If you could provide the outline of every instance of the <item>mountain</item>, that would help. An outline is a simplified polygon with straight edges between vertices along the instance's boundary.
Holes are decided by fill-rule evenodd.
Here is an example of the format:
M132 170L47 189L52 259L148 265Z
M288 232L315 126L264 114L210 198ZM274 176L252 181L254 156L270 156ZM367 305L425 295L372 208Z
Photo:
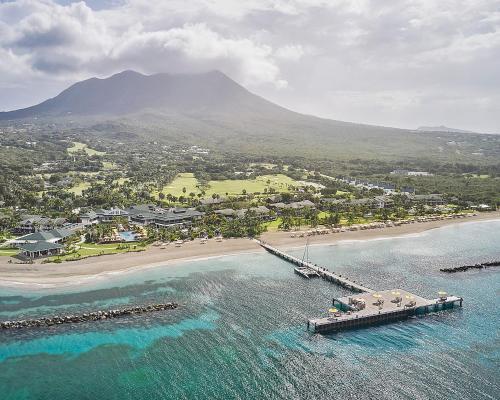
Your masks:
M153 110L161 112L184 112L223 113L234 112L257 113L281 112L285 110L251 93L244 88L217 70L201 74L183 74L173 75L164 73L147 76L133 71L125 71L104 79L93 78L74 84L55 97L34 106L14 111L0 113L0 119L9 119L74 116L93 116L97 115L116 116L131 114L146 110Z
M76 83L54 97L34 106L18 110L0 113L0 123L7 124L18 121L25 121L42 124L48 122L53 128L59 126L61 131L75 130L100 137L123 140L157 140L170 143L199 144L226 151L258 155L300 156L314 158L337 159L387 159L407 160L420 158L461 161L470 159L474 153L482 152L483 141L478 135L464 135L458 138L456 133L443 134L438 137L430 133L352 123L325 119L293 112L252 93L219 71L196 74L170 74L162 73L148 76L132 71L125 71L104 79L93 78ZM445 143L451 140L463 142L460 154Z
M422 126L417 128L418 131L431 132L437 132L456 133L477 133L472 131L453 128L447 127L443 125L439 126Z

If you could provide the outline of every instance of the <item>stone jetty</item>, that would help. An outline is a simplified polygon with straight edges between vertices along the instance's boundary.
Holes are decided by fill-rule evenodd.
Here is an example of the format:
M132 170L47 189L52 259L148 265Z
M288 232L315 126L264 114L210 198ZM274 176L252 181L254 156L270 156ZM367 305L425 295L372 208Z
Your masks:
M500 266L500 261L494 261L490 262L480 263L473 265L468 265L451 268L444 268L440 269L441 272L452 273L458 272L462 272L466 271L470 269L482 269L490 267L496 267Z
M60 316L46 317L35 319L11 321L4 321L0 322L0 329L15 329L26 328L45 327L57 325L103 320L116 318L124 316L148 313L174 309L178 307L178 303L162 303L118 309L103 311L97 311L80 314L73 314Z

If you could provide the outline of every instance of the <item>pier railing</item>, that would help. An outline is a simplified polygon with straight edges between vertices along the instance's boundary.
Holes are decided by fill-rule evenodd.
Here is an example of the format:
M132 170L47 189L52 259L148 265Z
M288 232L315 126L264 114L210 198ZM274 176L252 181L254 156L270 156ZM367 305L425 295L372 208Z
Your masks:
M362 292L371 293L375 291L354 281L330 271L327 268L319 266L310 262L302 260L286 253L260 240L259 244L270 253L280 258L297 266L302 267L309 268L317 272L317 273L321 278L358 293L364 293Z

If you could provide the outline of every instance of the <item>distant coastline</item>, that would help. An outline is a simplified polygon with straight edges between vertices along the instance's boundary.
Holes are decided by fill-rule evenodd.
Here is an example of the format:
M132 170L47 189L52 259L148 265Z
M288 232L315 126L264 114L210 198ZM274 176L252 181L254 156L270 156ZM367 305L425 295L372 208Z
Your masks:
M10 264L5 260L0 260L0 287L26 290L27 292L48 289L54 289L92 283L102 279L111 280L115 277L147 269L163 267L184 262L221 257L239 254L263 252L257 242L251 239L227 239L220 243L210 239L205 245L197 241L185 243L181 248L170 245L165 249L152 247L141 253L126 253L89 258L78 261L56 264L52 263L46 264L39 263L29 264ZM433 221L372 230L350 231L325 235L311 236L308 241L312 245L326 245L349 241L358 241L397 238L422 233L433 229L456 224L500 220L500 211L478 214L468 219ZM267 232L262 235L262 239L284 249L302 247L307 242L305 238L291 237L291 232Z

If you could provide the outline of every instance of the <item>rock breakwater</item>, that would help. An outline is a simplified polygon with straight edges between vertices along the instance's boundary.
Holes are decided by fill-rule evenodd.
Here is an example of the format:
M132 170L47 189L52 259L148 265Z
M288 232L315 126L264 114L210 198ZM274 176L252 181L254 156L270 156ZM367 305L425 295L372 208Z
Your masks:
M450 268L444 268L440 269L441 272L452 273L458 272L462 272L466 271L470 269L482 269L490 267L496 267L500 266L500 261L493 261L491 262L480 263L473 265L467 265L458 267Z
M174 309L178 307L178 303L162 303L118 309L102 311L97 311L80 314L73 314L60 316L44 317L36 319L32 319L12 321L4 321L0 322L0 329L15 329L26 328L45 327L64 324L73 323L89 322L98 321L132 315L148 313Z

